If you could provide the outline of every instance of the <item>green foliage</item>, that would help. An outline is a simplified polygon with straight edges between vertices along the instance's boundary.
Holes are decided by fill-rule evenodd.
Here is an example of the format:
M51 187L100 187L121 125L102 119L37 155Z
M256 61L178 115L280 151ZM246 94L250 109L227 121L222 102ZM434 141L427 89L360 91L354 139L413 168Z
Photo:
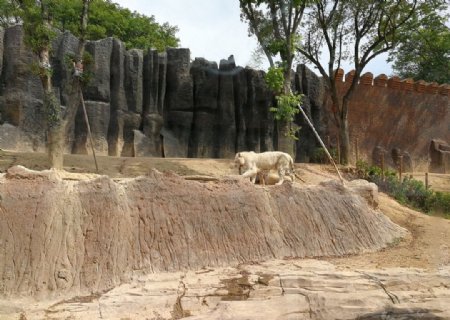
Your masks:
M33 1L27 0L28 1L23 1L22 6L16 11L23 23L25 34L25 41L34 53L39 54L41 51L50 49L52 40L56 37L56 33L49 22L48 17L45 17L41 7ZM47 5L49 8L55 5L54 1L48 1Z
M356 166L357 174L360 178L368 180L372 180L376 177L384 175L386 177L394 177L395 179L396 173L396 172L388 169L383 172L380 167L372 165L371 167L366 161L360 159L360 160L357 161Z
M292 66L293 59L295 55L295 48L299 43L299 38L298 34L300 27L306 8L314 1L306 0L239 0L241 12L241 19L249 24L249 34L256 36L259 44L263 49L271 65L274 65L273 60L278 54L280 59L285 65L288 71Z
M311 156L310 161L314 163L329 163L329 160L327 155L325 151L322 147L315 148ZM337 149L335 148L331 148L329 151L329 152L333 159L337 160Z
M284 72L282 67L271 67L268 71L265 78L267 84L270 89L273 90L276 95L275 97L276 101L276 107L271 107L269 110L274 113L275 120L282 121L293 122L295 115L300 112L298 108L301 102L302 95L298 94L289 93L289 94L282 93L284 89L285 79ZM298 127L289 126L289 128L285 135L295 140L299 140L296 135L300 128Z
M6 28L12 24L18 23L19 21L19 10L20 12L18 5L15 1L7 0L0 0L0 27Z
M403 34L396 49L390 53L389 60L394 62L393 68L397 75L403 78L412 78L415 80L424 80L429 82L450 83L450 28L444 23L448 20L448 16L440 16L434 13L433 18L427 19L422 27L416 28L409 30Z
M395 171L388 170L384 172L384 177L382 174L382 170L376 166L369 166L365 161L358 161L356 166L358 176L369 181L376 183L381 191L385 192L393 197L402 204L408 205L427 213L443 213L450 219L450 193L437 192L427 189L425 185L420 181L410 178L406 178L401 181L397 178Z
M270 108L270 111L274 113L276 120L284 120L289 122L293 121L296 114L300 112L298 106L301 102L301 95L296 95L291 93L289 94L280 94L275 97L277 102L277 106Z
M277 94L282 92L283 90L284 80L283 69L279 67L270 67L265 77L266 82L269 88L275 92Z
M299 42L299 38L298 34L302 18L310 1L306 0L239 0L242 20L248 22L250 34L255 35L262 50L267 57L271 67L266 76L266 81L268 85L273 91L276 97L276 105L269 110L274 113L275 120L281 121L279 130L283 134L278 136L279 144L283 148L289 148L286 137L297 140L297 133L299 128L292 123L296 114L299 112L298 106L301 102L301 95L292 94L290 90L291 86L292 67L295 54L295 48ZM274 59L278 54L280 61L276 69Z
M432 213L445 215L446 218L450 219L450 193L444 192L434 192L432 196L427 199L427 203L426 204L429 209L430 212Z
M274 56L279 53L282 52L283 52L285 44L284 43L282 40L273 40L268 43L268 47L267 48L270 53Z
M93 78L94 74L90 69L89 67L91 66L93 62L93 58L91 54L90 53L85 51L83 54L82 60L83 64L83 73L81 74L79 79L82 85L85 86L89 83L92 78ZM70 71L75 72L74 63L76 60L76 55L74 54L66 54L64 58L64 62Z
M89 19L86 37L90 40L96 40L108 37L116 37L125 42L127 48L138 48L142 49L153 48L162 51L167 47L178 47L179 39L175 36L179 29L166 23L162 24L157 23L154 16L146 16L121 7L110 0L91 0L89 11ZM35 51L50 43L55 34L44 27L39 3L31 0L22 0L25 10L19 10L18 0L0 0L0 24L6 27L21 20L27 22L23 25L30 29L27 33L33 35L26 40ZM82 0L46 0L53 27L62 31L69 31L75 35L80 37L80 14L82 10Z
M39 63L32 63L30 66L31 72L41 78L47 77L51 77L53 73L53 69L51 68L45 68L39 65Z
M161 24L156 23L154 15L149 17L123 8L109 0L97 0L92 2L89 14L89 22L87 30L87 35L88 39L96 40L108 37L115 37L120 39L125 42L127 48L137 48L142 49L155 48L161 52L167 47L177 47L180 41L175 35L178 30L177 26L172 26L167 23ZM76 15L69 20L75 23L66 24L65 28L78 35L76 20ZM66 15L62 15L59 21L63 21ZM73 1L65 0L70 5ZM80 12L75 9L74 12Z

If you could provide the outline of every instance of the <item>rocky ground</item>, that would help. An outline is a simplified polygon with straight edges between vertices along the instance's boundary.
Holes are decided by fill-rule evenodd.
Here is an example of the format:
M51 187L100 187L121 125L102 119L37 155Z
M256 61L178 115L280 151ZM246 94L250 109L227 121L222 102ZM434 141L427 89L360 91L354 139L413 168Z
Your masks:
M76 296L66 297L62 294L42 297L6 296L0 301L0 319L178 319L186 317L193 319L450 319L450 221L437 217L430 217L400 205L386 195L380 194L378 211L409 231L407 235L392 242L385 248L376 252L336 257L322 257L318 259L299 259L287 256L281 259L257 260L211 267L207 266L173 272L145 272L133 271L127 281L112 288ZM150 172L153 167L161 171L173 171L180 175L195 177L201 175L218 178L235 173L230 160L133 158L117 158L99 157L99 171L118 181ZM297 164L299 178L295 184L299 187L314 186L325 180L334 179L334 173L329 166ZM45 156L40 154L14 154L0 151L0 171L5 172L10 166L20 164L36 170L46 169L47 164ZM66 170L75 174L67 174L64 179L69 180L91 179L95 168L92 159L84 156L68 156L65 162ZM271 191L270 187L258 187Z

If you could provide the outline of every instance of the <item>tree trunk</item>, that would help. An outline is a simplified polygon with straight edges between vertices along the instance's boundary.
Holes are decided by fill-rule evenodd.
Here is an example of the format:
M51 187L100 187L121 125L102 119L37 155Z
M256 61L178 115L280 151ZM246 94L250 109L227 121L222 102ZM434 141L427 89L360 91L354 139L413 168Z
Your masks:
M295 146L294 142L295 142L289 135L291 130L292 122L284 120L279 120L278 123L278 150L281 151L285 152L289 154L295 159Z
M339 143L339 157L338 162L345 165L349 163L350 155L350 143L348 121L348 109L349 99L345 98L341 101L336 88L335 77L329 79L330 93L333 105L333 112L336 125L338 129Z
M343 119L341 118L339 129L340 149L340 163L346 165L349 163L350 155L350 142L349 135L348 120L346 117Z
M340 152L340 157L341 155L340 163L345 165L349 164L350 156L350 137L348 127L348 104L350 103L349 99L343 98L342 105L339 118L339 130Z
M60 125L48 129L47 135L48 145L48 155L51 165L51 167L59 170L63 170L64 150L64 136L65 138L64 130L64 126Z
M47 132L47 149L49 161L52 168L61 169L63 168L64 136L63 125L61 115L61 109L59 100L54 93L51 80L50 49L49 47L43 47L39 53L40 77L44 93L43 105L46 112Z
M56 97L52 89L51 76L43 76L41 79L43 84L45 95L44 102L45 110L47 110L47 124L48 156L52 168L63 169L63 161L65 145L65 139L68 134L69 124L74 122L77 110L80 104L81 85L79 76L73 76L72 78L68 102L65 111L62 112L59 100ZM74 68L82 64L83 55L85 50L85 35L88 19L89 0L83 0L83 7L80 16L80 27L81 35L79 44L74 63ZM49 48L46 48L40 52L40 62L43 66L47 65L50 66L49 52Z
M44 86L44 108L47 113L47 148L49 161L52 168L59 169L63 169L63 157L64 151L65 131L65 127L64 123L61 118L61 110L59 102L50 87Z

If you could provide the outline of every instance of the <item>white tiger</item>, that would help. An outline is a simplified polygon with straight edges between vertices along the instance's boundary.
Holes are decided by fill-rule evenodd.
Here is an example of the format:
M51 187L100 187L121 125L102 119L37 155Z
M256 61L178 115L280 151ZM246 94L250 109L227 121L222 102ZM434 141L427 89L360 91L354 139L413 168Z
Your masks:
M293 162L294 162L291 156L286 153L278 151L271 151L260 153L256 153L252 151L247 152L238 152L235 157L235 164L239 166L239 173L243 168L245 173L241 174L245 177L249 177L254 184L258 174L263 171L269 172L272 168L278 172L279 180L277 184L278 185L282 184L284 180L285 174L288 174L293 182L295 177Z

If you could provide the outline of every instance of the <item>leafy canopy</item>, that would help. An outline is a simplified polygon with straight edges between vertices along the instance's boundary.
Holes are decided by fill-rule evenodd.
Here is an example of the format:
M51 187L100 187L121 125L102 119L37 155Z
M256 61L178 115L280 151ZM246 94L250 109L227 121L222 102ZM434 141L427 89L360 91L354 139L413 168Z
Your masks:
M274 59L279 55L283 68L290 68L295 54L295 48L299 41L297 33L306 8L313 1L309 0L239 0L241 11L241 20L245 21L249 27L249 34L254 36L258 39L259 48L263 51L267 58L271 67L275 66Z
M403 78L412 78L415 80L424 80L429 82L450 83L450 29L446 24L449 20L449 15L440 15L439 12L433 12L430 16L425 19L423 25L417 28L409 30L402 34L398 46L389 54L389 61L393 62L393 69L396 74Z
M153 48L162 51L167 47L177 47L179 43L179 39L175 36L178 31L178 26L172 26L167 23L161 24L157 23L154 16L149 17L129 10L121 7L110 0L91 0L89 15L89 23L87 29L87 39L96 40L108 37L115 37L125 42L127 48L138 48L142 49ZM52 19L53 26L62 31L69 31L78 37L80 34L80 29L79 15L82 7L82 1L64 0L47 0L48 9ZM36 0L0 0L0 25L4 27L20 22L24 20L33 21L33 15L37 20L39 7ZM25 2L31 10L27 10L27 17L22 16L26 13L18 9L18 2ZM36 29L36 32L40 32L47 33L47 30L42 30Z

